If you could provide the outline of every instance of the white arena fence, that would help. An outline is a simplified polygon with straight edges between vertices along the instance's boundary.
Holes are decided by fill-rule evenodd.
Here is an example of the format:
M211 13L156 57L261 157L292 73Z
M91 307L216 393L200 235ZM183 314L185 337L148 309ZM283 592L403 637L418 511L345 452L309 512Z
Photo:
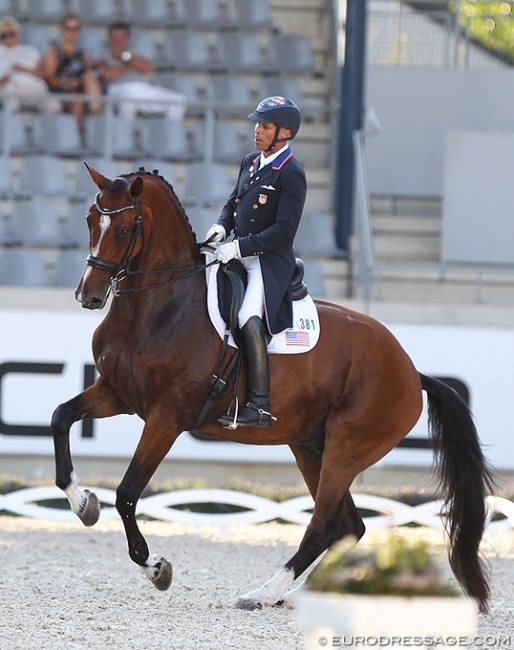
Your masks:
M310 519L314 500L309 496L300 496L280 502L243 492L224 489L186 489L160 493L140 498L137 507L137 514L168 522L178 522L195 525L235 525L256 524L278 519L294 524L307 525ZM442 515L443 500L435 500L413 506L389 498L359 493L352 493L356 506L365 511L364 522L369 530L412 523L437 528L444 527ZM41 502L66 501L61 490L54 486L21 489L0 495L0 512L65 522L76 522L77 518L69 508L55 507ZM487 499L488 511L487 532L503 531L514 527L514 503L505 498L490 495ZM115 490L103 488L89 488L96 493L102 504L101 520L117 519L118 514L114 506L116 498ZM200 504L216 504L240 508L245 510L227 513L210 513L194 512L190 508Z

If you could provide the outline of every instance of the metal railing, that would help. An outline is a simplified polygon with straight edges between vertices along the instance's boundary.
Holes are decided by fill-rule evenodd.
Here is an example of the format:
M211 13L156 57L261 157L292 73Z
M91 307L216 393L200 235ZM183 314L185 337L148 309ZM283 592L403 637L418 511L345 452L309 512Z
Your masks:
M21 101L44 112L45 101L57 99L64 102L68 101L95 102L104 104L103 113L106 119L105 130L105 137L101 154L104 158L113 158L113 136L116 125L116 104L120 103L120 98L115 98L103 95L68 94L64 93L44 95L37 95L6 93L0 93L0 102L3 106L2 117L2 137L0 143L0 153L8 157L12 151L12 136L11 123L13 110L11 106L12 101ZM206 162L212 162L215 155L215 123L218 116L226 107L226 103L210 100L187 102L186 118L188 115L187 110L198 121L203 124L203 146L198 156ZM321 105L310 103L301 107L303 112L310 120L319 121L330 121L337 107L336 105ZM243 118L255 106L244 104L239 105L231 104L231 117L237 113ZM154 100L156 106L162 104L163 110L174 100ZM123 102L138 101L127 99Z

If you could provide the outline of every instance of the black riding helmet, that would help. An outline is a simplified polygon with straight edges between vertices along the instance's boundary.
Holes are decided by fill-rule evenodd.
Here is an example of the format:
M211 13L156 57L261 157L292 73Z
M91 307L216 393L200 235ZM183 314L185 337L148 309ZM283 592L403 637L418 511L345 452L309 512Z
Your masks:
M275 124L277 128L274 138L268 150L272 150L277 142L281 142L287 140L292 140L298 133L301 123L301 114L297 105L292 101L286 98L279 96L272 96L261 101L253 113L248 114L249 119L256 122L270 122ZM291 130L291 137L278 139L278 134L281 127L287 128Z

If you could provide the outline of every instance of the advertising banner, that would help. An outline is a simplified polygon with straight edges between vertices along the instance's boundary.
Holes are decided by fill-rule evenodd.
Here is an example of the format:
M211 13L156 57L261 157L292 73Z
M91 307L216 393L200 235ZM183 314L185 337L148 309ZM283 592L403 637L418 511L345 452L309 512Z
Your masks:
M91 350L92 333L105 314L92 312L8 311L0 311L0 456L5 457L11 454L53 456L53 444L50 428L51 415L56 406L75 396L94 381L95 373ZM447 380L470 404L488 460L498 469L514 469L513 403L512 360L514 356L514 330L442 326L388 325L409 354L420 372ZM79 422L72 427L71 442L73 455L128 458L132 456L140 436L143 424L137 416L118 416L110 419ZM175 459L250 462L295 462L287 446L258 446L199 439L184 431L168 454ZM431 466L433 453L427 447L427 422L425 412L404 443L381 461L381 465Z

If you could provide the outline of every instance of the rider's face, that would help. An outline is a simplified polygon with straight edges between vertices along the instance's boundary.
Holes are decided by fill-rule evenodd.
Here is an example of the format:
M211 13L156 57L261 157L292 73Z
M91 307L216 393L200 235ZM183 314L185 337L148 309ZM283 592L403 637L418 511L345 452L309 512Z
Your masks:
M259 151L263 151L265 155L269 155L273 153L273 151L266 151L271 144L275 136L276 128L276 124L269 122L256 122L254 129L254 134L255 146ZM287 138L290 134L290 130L282 127L279 131L278 138ZM284 144L281 141L278 148Z

